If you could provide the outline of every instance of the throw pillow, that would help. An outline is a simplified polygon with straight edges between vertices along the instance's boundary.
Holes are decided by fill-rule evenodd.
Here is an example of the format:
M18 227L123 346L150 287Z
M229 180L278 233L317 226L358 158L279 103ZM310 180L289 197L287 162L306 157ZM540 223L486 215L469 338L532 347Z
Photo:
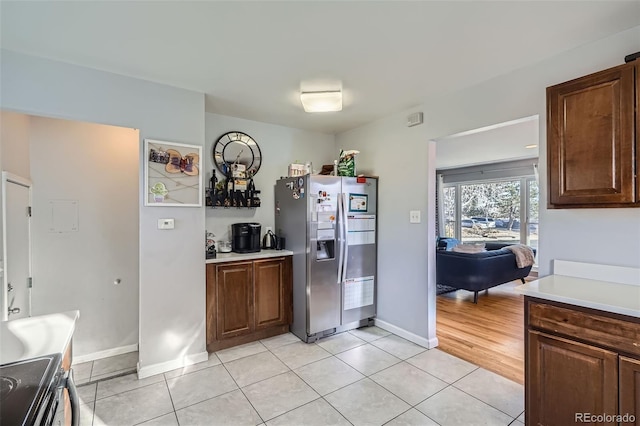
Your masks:
M468 244L470 243L466 244L459 244L454 247L453 247L452 251L456 252L467 253L475 253L484 252L486 251L485 244L486 243Z

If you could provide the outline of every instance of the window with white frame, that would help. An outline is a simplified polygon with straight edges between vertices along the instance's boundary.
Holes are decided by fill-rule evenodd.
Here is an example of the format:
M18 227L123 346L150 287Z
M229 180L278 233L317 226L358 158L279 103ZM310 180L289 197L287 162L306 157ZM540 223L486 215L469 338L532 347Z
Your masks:
M453 237L463 242L505 242L526 244L537 250L539 225L538 218L539 196L537 177L537 160L531 159L438 171L440 187L439 197L441 201L439 235L447 237Z

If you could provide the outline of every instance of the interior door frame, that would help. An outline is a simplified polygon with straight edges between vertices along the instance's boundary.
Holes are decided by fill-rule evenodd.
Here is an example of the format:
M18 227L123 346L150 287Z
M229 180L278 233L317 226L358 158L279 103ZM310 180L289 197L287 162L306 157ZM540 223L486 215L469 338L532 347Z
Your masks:
M2 292L3 296L2 303L2 321L8 321L8 287L7 258L6 254L8 250L7 243L7 184L16 184L28 188L29 196L29 207L32 203L32 184L31 180L3 170L2 175L2 219L3 239L2 243L3 253L3 281ZM28 248L28 276L32 277L32 258L31 235L31 221L29 217L28 224L28 240L27 244ZM31 316L31 287L28 290L28 316Z

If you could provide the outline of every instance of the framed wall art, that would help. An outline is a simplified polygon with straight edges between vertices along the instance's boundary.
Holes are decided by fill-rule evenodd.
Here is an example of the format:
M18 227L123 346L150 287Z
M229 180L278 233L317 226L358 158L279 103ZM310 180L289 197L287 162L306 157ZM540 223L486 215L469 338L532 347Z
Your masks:
M202 165L201 146L176 143L149 139L145 139L144 150L145 162L144 166L145 206L167 206L198 207L202 206L202 177L201 173Z

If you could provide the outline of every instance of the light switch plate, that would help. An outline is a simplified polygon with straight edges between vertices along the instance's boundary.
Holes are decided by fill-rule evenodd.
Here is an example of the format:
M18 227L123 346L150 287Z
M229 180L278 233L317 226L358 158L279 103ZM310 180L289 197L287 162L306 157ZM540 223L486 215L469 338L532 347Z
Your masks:
M168 218L164 219L158 219L158 229L163 230L167 230L174 229L174 219L172 218Z
M410 223L420 223L421 221L421 211L419 210L413 210L411 211L410 212Z

